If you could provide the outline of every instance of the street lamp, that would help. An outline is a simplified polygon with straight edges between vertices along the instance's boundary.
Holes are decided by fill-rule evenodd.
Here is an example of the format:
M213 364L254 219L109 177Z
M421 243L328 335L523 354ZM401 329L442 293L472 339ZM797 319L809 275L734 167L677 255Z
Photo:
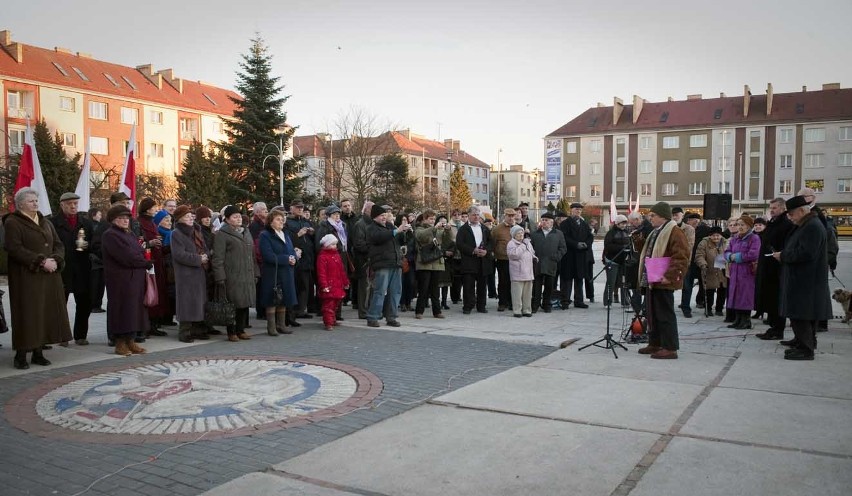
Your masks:
M273 158L278 160L279 168L279 193L280 201L279 205L284 205L284 163L286 158L284 154L283 138L285 133L281 132L279 135L279 143L270 142L264 145L261 152L263 154L268 146L271 146L277 150L278 155L266 155L263 160L262 164L262 168L265 168L266 159Z
M742 214L743 212L742 206L744 193L744 183L745 175L743 165L743 153L739 151L739 164L740 172L739 177L740 175L739 208L739 213Z
M452 157L453 159L453 152L450 147L446 152L447 160L450 170L450 176L454 171L453 162ZM448 213L451 213L453 208L451 190L452 186L451 181L448 181Z
M339 192L335 193L336 191L334 181L335 171L334 167L333 150L333 136L329 133L325 133L323 140L328 143L329 153L329 160L330 180L331 184L330 191L335 198L339 199Z
M539 176L540 170L536 167L533 172L535 179L533 184L534 202L535 200L534 213L536 221L537 222L540 220L539 215L540 201L539 180Z
M495 214L495 218L500 215L501 186L502 176L502 169L501 158L502 148L498 148L497 160L498 164L498 170L497 193L497 202Z

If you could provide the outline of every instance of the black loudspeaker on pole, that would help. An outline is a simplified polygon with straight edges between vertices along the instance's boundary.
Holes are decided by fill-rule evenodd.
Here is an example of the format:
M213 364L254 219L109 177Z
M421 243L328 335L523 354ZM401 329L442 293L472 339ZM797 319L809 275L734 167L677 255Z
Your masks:
M732 209L732 195L730 194L712 193L704 194L703 203L704 219L711 220L726 220L730 218Z

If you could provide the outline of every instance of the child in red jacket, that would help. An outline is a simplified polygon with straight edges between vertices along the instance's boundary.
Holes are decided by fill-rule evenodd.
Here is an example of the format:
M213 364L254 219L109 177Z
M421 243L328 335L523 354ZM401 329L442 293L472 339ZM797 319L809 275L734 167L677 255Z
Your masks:
M324 326L327 331L333 330L333 326L337 325L336 314L349 286L349 280L338 249L338 240L333 234L327 234L320 240L321 248L317 258L317 294L321 301L321 308Z

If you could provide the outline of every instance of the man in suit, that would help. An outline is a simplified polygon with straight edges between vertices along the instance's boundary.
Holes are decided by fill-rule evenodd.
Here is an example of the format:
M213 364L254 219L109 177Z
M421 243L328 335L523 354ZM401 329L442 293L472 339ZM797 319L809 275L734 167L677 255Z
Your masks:
M592 229L582 217L583 206L579 203L572 203L571 208L571 216L562 222L560 229L565 237L567 252L563 259L560 279L562 304L563 310L567 309L571 302L572 288L574 293L574 308L589 308L584 302L584 279L590 276L590 266L588 262L588 252L592 250L593 238Z
M456 239L456 244L461 256L459 270L462 275L464 288L463 313L470 314L474 306L479 313L486 313L487 282L488 276L494 269L494 253L492 240L489 230L481 223L481 213L479 207L473 205L468 211L468 222L460 227Z

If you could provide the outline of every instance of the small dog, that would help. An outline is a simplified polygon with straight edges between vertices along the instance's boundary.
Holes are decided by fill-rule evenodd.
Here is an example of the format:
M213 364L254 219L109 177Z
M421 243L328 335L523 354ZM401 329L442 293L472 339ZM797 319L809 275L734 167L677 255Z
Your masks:
M833 292L832 299L833 299L841 304L844 311L844 315L842 321L844 323L849 323L852 318L852 309L850 309L850 304L852 304L852 291L847 291L847 290L838 288Z

